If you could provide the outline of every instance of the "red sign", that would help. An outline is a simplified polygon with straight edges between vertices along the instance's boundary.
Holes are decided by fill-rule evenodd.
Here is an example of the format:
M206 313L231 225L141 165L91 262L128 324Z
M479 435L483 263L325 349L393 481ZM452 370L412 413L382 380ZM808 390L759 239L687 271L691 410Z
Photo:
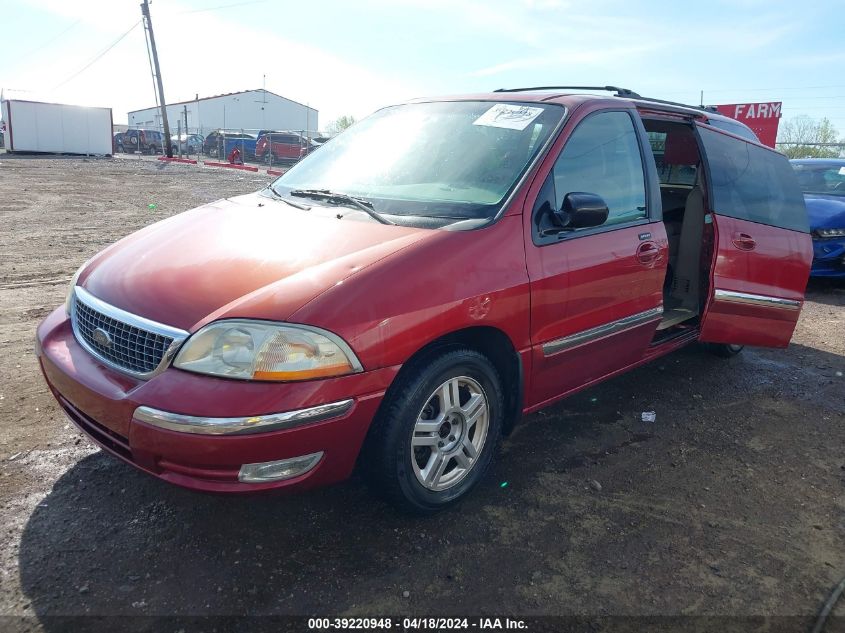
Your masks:
M776 141L779 122L781 116L782 102L768 102L764 103L729 104L716 106L719 113L742 122L753 130L763 144L774 148Z

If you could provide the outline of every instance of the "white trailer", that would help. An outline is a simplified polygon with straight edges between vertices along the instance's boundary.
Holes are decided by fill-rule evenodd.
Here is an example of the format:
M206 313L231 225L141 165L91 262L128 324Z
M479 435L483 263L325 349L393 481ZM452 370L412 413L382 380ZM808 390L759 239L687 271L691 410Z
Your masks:
M4 100L1 105L3 118L6 126L4 138L6 152L27 152L95 155L109 155L113 154L112 113L110 108L87 107L19 100Z

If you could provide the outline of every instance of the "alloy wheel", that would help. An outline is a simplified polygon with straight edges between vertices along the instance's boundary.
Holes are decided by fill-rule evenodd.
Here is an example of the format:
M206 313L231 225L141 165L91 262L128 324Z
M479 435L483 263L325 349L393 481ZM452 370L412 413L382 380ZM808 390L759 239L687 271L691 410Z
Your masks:
M418 415L411 440L411 462L418 481L426 488L433 491L443 491L456 485L465 478L476 464L488 435L490 409L487 396L479 382L467 376L449 378L433 392Z

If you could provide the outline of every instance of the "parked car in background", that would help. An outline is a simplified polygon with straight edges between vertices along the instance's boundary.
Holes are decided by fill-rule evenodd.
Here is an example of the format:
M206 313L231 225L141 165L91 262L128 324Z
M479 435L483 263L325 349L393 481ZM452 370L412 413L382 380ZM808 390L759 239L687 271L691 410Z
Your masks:
M182 133L181 137L178 135L171 135L171 142L174 153L175 152L179 151L180 139L182 151L192 154L198 154L203 151L204 137L198 134L187 135Z
M120 132L113 135L114 151L120 153L125 152L125 148L123 138L124 140L124 133Z
M123 133L123 146L125 151L130 153L139 152L149 154L157 154L163 152L164 142L164 136L160 131L136 129L130 129Z
M556 92L529 89L409 103L381 109L303 159L260 192L221 200L146 227L92 257L72 278L66 301L38 326L36 350L46 382L70 419L107 451L155 477L190 489L235 494L312 488L346 479L358 465L374 489L404 509L425 514L464 498L482 479L502 437L525 414L698 341L722 357L734 356L745 346L787 347L800 314L813 253L803 198L788 160L753 137L722 130L726 117L704 109L647 99L620 89L615 96L583 95L562 87ZM663 170L658 174L648 135L661 140Z
M232 131L216 130L208 135L205 139L203 151L210 157L223 158L230 155L236 146L244 160L255 160L257 142L260 137L277 131L270 130L246 131Z
M236 146L239 150L243 159L250 159L254 158L257 139L257 135L248 133L213 131L205 137L203 145L203 153L210 157L217 158L224 158L229 155Z
M279 163L288 162L296 162L318 147L319 144L296 133L286 132L278 133L274 132L264 134L258 138L255 148L255 158L267 162Z
M814 255L810 276L845 278L845 159L796 159L791 162L804 196L813 241Z

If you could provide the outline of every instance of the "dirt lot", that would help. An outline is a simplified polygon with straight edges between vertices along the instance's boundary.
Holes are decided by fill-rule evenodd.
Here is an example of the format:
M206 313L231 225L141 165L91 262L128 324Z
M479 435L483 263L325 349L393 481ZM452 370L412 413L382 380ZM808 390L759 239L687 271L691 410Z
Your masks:
M78 265L107 244L137 228L212 199L258 189L268 176L138 160L12 159L0 154L0 240L3 246L0 286L0 502L4 518L0 539L0 615L30 617L0 619L0 628L61 629L59 615L416 614L580 615L595 623L610 615L680 615L804 616L789 625L804 631L845 568L845 284L812 284L794 341L788 350L749 350L727 362L692 347L581 394L529 418L506 440L486 482L461 506L426 520L401 516L370 494L357 477L340 486L300 496L236 499L197 495L160 483L92 447L63 416L42 382L32 350L37 322L63 300L67 282ZM753 620L745 630L769 630L770 622ZM657 422L642 423L640 413L654 409ZM845 617L845 598L836 611Z

